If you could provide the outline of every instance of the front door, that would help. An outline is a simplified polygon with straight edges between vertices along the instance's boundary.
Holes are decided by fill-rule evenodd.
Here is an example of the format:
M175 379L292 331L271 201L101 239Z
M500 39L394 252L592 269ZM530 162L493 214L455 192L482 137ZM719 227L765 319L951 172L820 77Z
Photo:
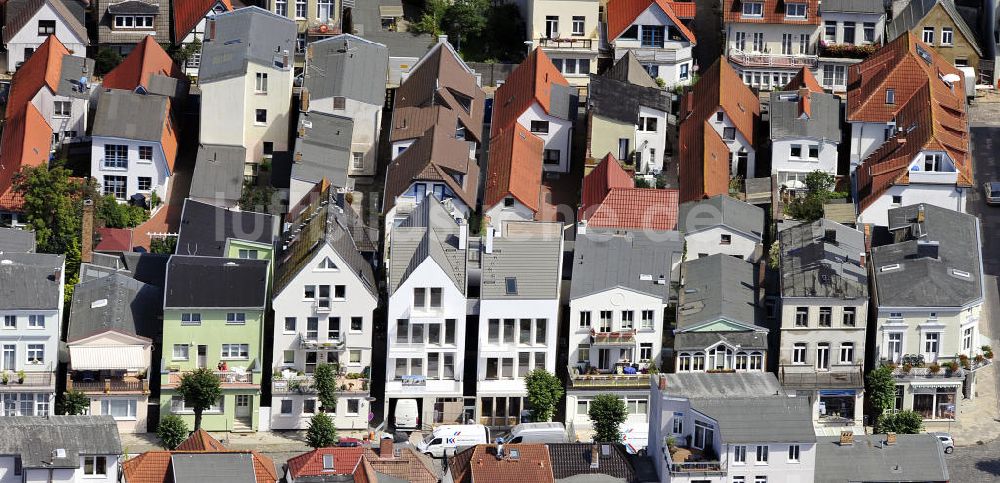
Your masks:
M203 368L207 367L207 345L197 345L197 368Z
M236 410L235 415L237 418L250 417L251 403L252 395L236 395L235 399L236 405Z

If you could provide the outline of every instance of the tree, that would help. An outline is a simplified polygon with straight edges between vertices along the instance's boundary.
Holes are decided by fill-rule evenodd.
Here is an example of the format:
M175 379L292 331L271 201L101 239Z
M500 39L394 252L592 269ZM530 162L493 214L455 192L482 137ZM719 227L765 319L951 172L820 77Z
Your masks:
M123 59L121 55L114 51L108 48L100 48L94 57L95 63L95 73L100 76L103 76L119 65Z
M807 222L814 221L824 216L823 206L831 196L831 191L836 181L833 175L820 170L815 170L807 175L804 183L807 191L807 196L793 200L787 205L786 210L789 215L799 220Z
M57 402L57 413L65 415L81 415L90 407L90 399L81 392L71 390L59 395Z
M471 42L483 32L487 25L487 16L490 6L490 0L453 0L448 8L444 24L445 30L450 36L457 37L456 41L460 46L462 42Z
M177 390L183 398L185 406L193 408L195 416L194 430L196 431L201 428L202 414L204 410L209 408L216 403L222 396L221 384L219 379L210 368L200 368L183 375Z
M621 437L619 429L620 425L624 423L627 417L627 410L624 401L613 394L598 394L590 403L590 407L588 415L593 425L595 431L594 442L602 442L617 443Z
M553 374L543 369L536 369L529 372L525 378L525 384L527 391L528 406L532 413L532 420L538 422L551 420L556 406L564 393L561 381Z
M321 407L324 412L331 412L335 411L337 398L336 387L336 372L332 364L319 364L316 368L313 375L314 386L317 392Z
M888 366L883 365L869 372L867 376L868 389L866 393L867 399L875 412L876 418L880 417L885 411L894 407L896 395L896 391L895 382L892 375L892 369Z
M259 185L249 182L245 182L239 202L240 208L245 211L249 211L268 212L275 193L275 189L268 185Z
M173 254L175 251L177 243L177 237L169 236L164 237L154 238L150 239L150 252L156 254Z
M313 416L310 421L306 436L307 443L310 447L317 448L330 447L334 445L337 439L336 430L330 417L325 413L320 412Z
M447 0L428 0L425 5L423 14L419 20L409 28L415 32L429 34L433 36L437 36L443 33L441 26L444 20L448 10L449 4Z
M917 434L923 432L923 419L920 414L910 410L904 410L894 414L884 414L878 418L876 426L876 432L881 433L893 432L900 434Z
M189 44L175 45L171 43L161 45L164 49L178 65L183 67L190 60L193 55L199 53L202 48L201 40L196 37L193 42Z
M185 422L180 416L173 414L167 414L160 421L157 429L157 433L162 447L168 450L173 450L188 438L189 430Z
M131 228L139 225L148 219L148 212L143 208L135 205L119 203L113 195L107 195L98 199L95 204L95 218L106 227L113 228Z

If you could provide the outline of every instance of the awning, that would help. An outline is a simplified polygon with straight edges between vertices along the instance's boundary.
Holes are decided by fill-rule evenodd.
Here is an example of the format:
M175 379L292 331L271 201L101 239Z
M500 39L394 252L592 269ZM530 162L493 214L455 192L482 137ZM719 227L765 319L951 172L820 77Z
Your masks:
M99 347L77 346L70 346L70 366L72 370L129 370L138 371L147 369L151 363L147 358L142 346L131 346Z
M401 18L404 14L402 5L384 5L379 7L380 17L383 18Z
M832 397L841 396L853 396L857 395L855 390L820 390L819 393L820 396L827 396Z

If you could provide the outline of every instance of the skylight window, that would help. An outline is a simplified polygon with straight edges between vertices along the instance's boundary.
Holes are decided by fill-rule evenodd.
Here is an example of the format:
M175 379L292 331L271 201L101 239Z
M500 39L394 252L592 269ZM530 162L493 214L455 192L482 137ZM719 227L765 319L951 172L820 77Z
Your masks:
M880 267L880 272L887 272L897 270L901 268L902 267L898 264L891 264Z
M953 275L957 277L971 280L972 276L970 272L960 270L956 269L951 269L952 275Z

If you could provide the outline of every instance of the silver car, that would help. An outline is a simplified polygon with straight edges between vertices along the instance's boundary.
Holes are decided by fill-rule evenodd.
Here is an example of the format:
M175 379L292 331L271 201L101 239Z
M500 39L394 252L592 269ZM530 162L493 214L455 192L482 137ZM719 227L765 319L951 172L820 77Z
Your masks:
M939 441L943 449L944 453L951 454L954 450L954 441L952 437L949 433L938 432L936 433L932 433Z
M990 181L983 184L985 202L990 205L1000 205L1000 182L994 181Z

